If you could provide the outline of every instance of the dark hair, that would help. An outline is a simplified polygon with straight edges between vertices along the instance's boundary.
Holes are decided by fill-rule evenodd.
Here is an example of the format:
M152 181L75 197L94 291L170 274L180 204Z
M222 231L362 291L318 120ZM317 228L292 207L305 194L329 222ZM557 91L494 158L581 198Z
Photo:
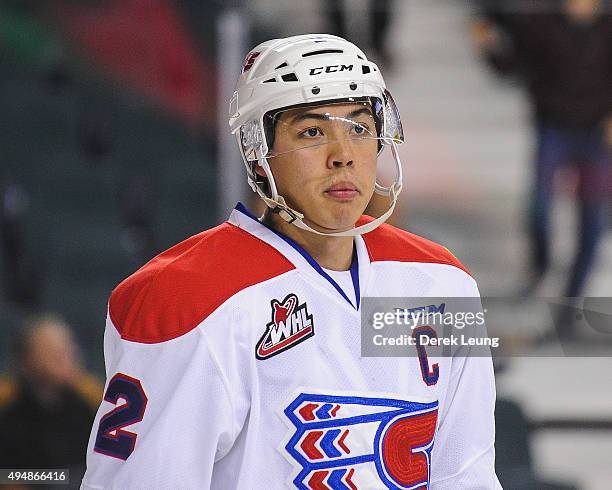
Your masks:
M274 144L276 126L281 116L282 112L288 110L288 108L282 108L284 109L279 109L265 113L263 117L264 134L268 145L268 149L271 150Z
M251 163L250 161L252 168L252 172L255 176L255 180L256 182L266 195L270 195L270 188L269 184L268 179L266 176L262 176L256 173L255 171L256 167L260 164L256 161L252 161Z

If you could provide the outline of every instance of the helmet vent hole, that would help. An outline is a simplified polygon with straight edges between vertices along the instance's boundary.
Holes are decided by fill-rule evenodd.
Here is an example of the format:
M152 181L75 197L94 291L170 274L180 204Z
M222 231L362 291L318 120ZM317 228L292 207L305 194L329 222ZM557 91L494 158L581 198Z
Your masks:
M280 69L288 66L288 64L286 61L276 67L275 69Z
M343 53L344 51L340 49L327 49L323 50L319 50L306 53L302 54L302 57L306 57L318 55L328 54L339 53Z
M371 71L370 67L366 65L362 65L362 74L369 74Z
M364 60L364 59L361 55L357 55L357 59L358 58L362 60Z
M289 73L287 74L281 76L281 77L283 81L288 82L297 82L298 80L298 79L295 73Z
M274 78L270 78L270 79L265 80L261 83L273 83L278 81Z

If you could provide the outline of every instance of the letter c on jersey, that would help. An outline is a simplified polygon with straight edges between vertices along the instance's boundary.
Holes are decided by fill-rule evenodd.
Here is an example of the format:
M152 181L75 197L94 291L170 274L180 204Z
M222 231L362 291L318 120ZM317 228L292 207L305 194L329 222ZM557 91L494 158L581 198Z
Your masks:
M419 359L423 381L429 386L435 385L439 378L439 367L438 363L434 363L430 368L429 361L425 348L419 341L421 335L427 336L431 339L437 339L437 334L430 326L423 326L414 329L412 336L414 340Z
M100 421L93 451L123 460L127 460L134 450L137 436L135 433L123 430L123 428L138 422L143 419L148 400L139 380L118 372L111 380L105 393L104 400L116 405L120 398L126 402L115 408L102 417Z

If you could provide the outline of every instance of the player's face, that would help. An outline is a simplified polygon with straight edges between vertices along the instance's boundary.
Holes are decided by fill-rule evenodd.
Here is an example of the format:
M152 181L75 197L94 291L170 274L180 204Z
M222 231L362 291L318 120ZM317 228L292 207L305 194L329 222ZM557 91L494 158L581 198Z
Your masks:
M280 195L284 196L289 206L302 212L309 223L322 230L344 230L352 228L365 209L372 196L375 184L378 147L373 115L369 103L343 103L289 110L281 115L276 126L272 155L268 160Z

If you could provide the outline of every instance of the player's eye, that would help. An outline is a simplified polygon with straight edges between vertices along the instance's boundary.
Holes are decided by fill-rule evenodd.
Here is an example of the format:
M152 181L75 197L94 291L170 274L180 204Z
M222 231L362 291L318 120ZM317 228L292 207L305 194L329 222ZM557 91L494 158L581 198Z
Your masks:
M364 135L370 132L368 128L367 125L363 124L364 123L361 123L354 125L352 129L358 135Z
M320 135L323 135L322 131L317 127L310 127L299 133L299 137L300 136L308 138L313 138Z

